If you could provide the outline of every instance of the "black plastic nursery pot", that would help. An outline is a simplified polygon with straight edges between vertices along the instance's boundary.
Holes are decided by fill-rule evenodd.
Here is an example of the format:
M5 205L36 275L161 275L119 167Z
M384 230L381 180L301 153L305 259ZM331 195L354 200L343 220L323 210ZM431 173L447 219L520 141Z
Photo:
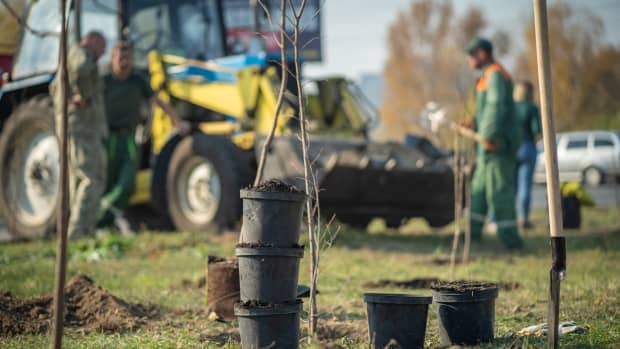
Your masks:
M239 263L241 302L256 301L271 303L282 303L295 301L297 298L297 291L300 259L303 257L304 252L302 247L293 248L261 247L254 248L238 247L236 253Z
M238 318L242 349L260 349L264 348L279 349L298 349L300 333L300 313L302 309L302 302L299 300L292 303L261 305L256 305L240 303L235 305L235 314Z
M495 303L499 291L497 285L488 283L447 283L432 286L433 292L433 300L437 305L440 341L442 346L461 345L475 345L493 341L494 337Z
M256 191L252 189L241 190L240 196L243 200L243 217L240 238L240 243L258 243L269 244L278 247L291 247L297 245L299 240L305 195L301 192L296 191L280 192L266 192Z
M428 308L432 301L432 297L398 294L366 293L364 299L367 305L367 312L370 341L374 349L410 349L424 348Z

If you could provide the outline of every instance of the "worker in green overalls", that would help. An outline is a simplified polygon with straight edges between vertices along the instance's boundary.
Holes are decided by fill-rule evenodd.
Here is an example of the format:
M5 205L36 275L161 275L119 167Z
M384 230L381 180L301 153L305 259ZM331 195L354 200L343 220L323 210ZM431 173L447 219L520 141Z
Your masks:
M475 87L476 99L476 116L466 124L474 129L484 140L477 145L476 169L472 179L471 198L471 236L474 241L482 239L482 230L488 213L492 212L497 228L498 238L509 248L520 248L524 244L519 236L515 205L515 174L517 150L520 144L520 133L514 110L513 93L513 86L510 76L503 67L494 61L491 41L481 38L474 38L467 47L468 63L474 69L481 70L482 74Z
M103 77L104 89L104 101L106 117L109 130L109 135L105 143L108 160L107 180L105 193L101 200L98 227L104 227L114 223L123 233L130 232L128 224L122 214L123 210L128 206L129 200L135 189L135 181L138 163L137 148L135 140L135 129L141 121L140 109L144 101L150 101L164 110L172 119L179 133L189 133L190 126L186 121L182 121L171 106L157 97L147 82L139 75L133 72L131 48L130 44L126 42L119 42L114 46L111 57L111 71Z

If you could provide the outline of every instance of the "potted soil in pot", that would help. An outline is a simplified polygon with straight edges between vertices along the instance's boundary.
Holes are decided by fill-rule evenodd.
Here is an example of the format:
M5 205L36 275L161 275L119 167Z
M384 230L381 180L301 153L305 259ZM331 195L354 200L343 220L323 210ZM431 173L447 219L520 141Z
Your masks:
M304 204L305 194L297 189L278 180L273 179L262 183L257 186L241 190L240 196L243 201L243 218L240 239L240 243L263 243L278 247L292 247L298 244Z
M454 282L436 282L430 287L433 291L433 300L437 305L440 341L442 346L461 345L475 345L492 341L494 337L495 300L498 296L498 288L497 284L485 282L465 281L458 281Z
M371 348L378 349L393 349L400 348L423 349L424 345L428 308L432 301L432 297L398 294L366 293L363 298L367 304L367 311L369 332Z

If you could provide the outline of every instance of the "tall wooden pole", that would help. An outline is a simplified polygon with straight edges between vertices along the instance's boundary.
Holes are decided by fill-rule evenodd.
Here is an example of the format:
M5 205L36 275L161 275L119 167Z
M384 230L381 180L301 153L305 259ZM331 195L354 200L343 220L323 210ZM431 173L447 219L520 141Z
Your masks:
M550 271L550 295L548 313L548 340L549 348L558 348L559 307L560 303L560 281L564 279L566 268L566 255L565 240L562 230L562 216L557 157L557 152L553 111L552 86L549 51L549 45L546 0L534 0L534 9L535 29L539 87L540 88L543 137L546 168L547 191L552 257L552 267Z
M57 241L55 283L55 289L53 307L53 349L61 349L62 345L64 312L65 305L64 300L65 297L64 290L66 275L67 251L67 228L69 215L68 206L69 199L68 186L67 148L68 140L67 134L68 118L68 85L67 62L67 43L66 20L66 0L60 0L61 20L60 57L60 74L59 79L61 91L61 109L62 109L60 141L60 176L59 187L60 201L57 211Z

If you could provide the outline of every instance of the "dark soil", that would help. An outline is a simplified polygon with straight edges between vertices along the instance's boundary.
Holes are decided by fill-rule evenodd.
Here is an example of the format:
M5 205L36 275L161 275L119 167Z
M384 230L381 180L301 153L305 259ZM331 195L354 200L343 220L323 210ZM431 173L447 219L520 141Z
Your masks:
M278 247L273 244L268 243L264 243L259 241L260 242L247 242L239 243L235 246L238 248L271 248ZM291 248L304 249L305 245L294 244L291 246L287 248Z
M276 179L271 179L261 183L257 186L251 186L246 189L258 192L272 192L293 193L303 193L294 186L285 183L280 180Z
M406 289L429 289L435 284L441 284L441 285L450 283L450 282L436 278L417 278L409 280L392 280L384 279L377 281L364 283L363 287L372 289L392 287ZM511 291L519 288L520 284L517 282L500 282L496 283L485 283L495 285L505 291ZM463 283L467 283L468 281L462 280L456 282Z
M498 288L498 284L489 282L479 281L471 281L461 280L452 282L446 281L440 281L432 284L430 288L436 291L450 291L462 293L469 292L483 291Z
M85 332L122 332L135 329L145 324L148 320L156 318L159 313L155 306L126 302L94 284L93 280L84 275L78 275L71 279L65 289L67 310L65 316L65 326L69 328L77 328ZM7 337L24 334L38 334L47 332L51 328L53 295L24 299L17 298L9 292L0 292L0 337Z
M247 301L238 303L243 307L264 308L273 308L277 306L286 305L291 305L300 303L302 301L289 301L277 304L275 303L264 302L256 300L251 300Z

